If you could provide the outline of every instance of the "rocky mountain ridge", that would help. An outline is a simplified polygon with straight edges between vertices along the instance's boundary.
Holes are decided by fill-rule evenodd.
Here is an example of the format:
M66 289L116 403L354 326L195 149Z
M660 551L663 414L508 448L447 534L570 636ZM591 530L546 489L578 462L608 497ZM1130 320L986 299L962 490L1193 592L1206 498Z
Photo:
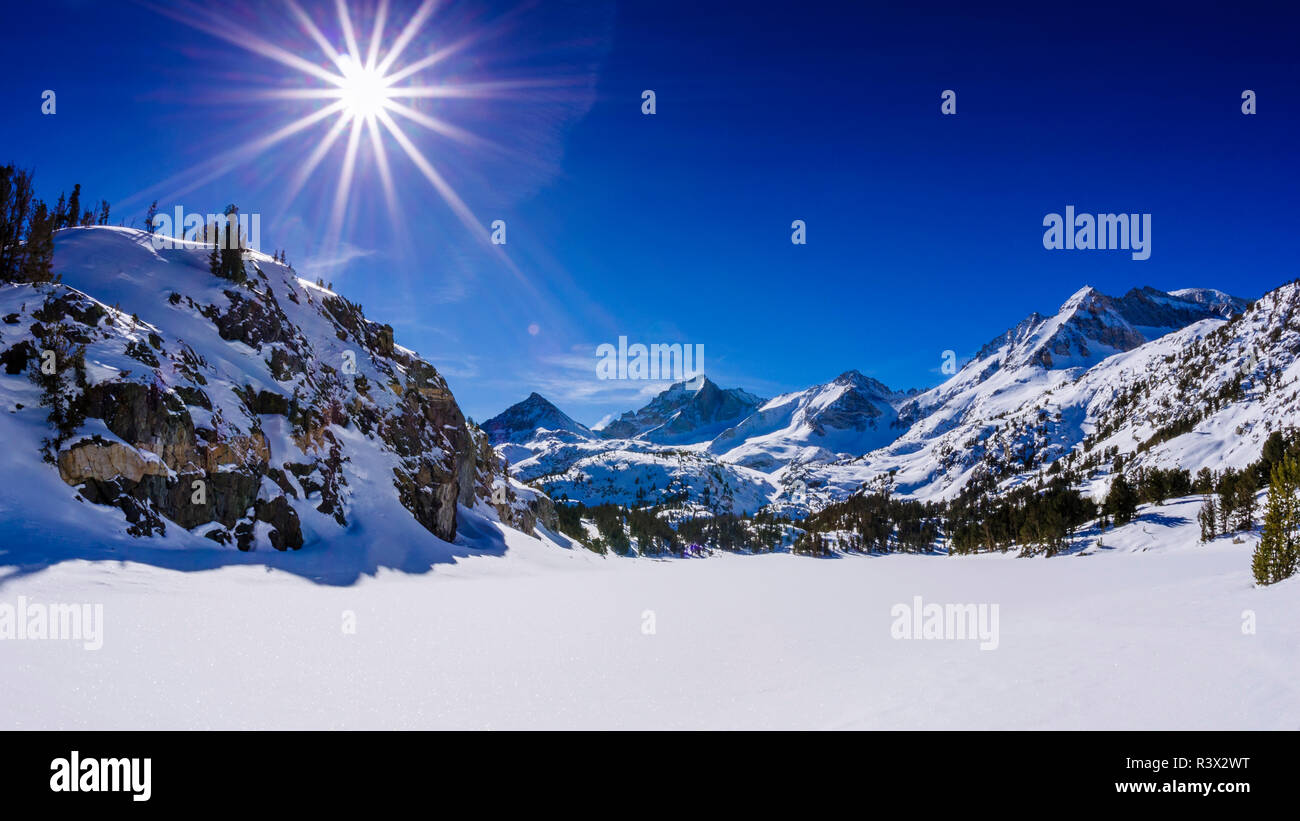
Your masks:
M485 433L468 423L436 367L394 342L392 328L367 319L359 306L258 252L245 251L242 271L227 279L213 274L207 248L190 242L177 249L156 250L145 232L99 227L63 229L56 234L53 271L62 281L0 285L0 359L6 368L0 388L12 425L31 431L13 444L43 443L44 457L83 501L117 508L130 535L166 537L173 526L241 550L298 548L367 525L355 519L358 495L388 499L439 541L456 541L459 510L476 508L524 530L554 516L548 499L508 481Z

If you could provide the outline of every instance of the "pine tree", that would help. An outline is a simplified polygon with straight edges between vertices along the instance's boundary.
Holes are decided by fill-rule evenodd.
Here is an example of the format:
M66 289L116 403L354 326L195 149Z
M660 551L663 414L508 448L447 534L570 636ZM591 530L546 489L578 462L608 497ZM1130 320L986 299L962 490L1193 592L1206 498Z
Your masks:
M1273 584L1294 575L1300 562L1300 501L1296 498L1300 489L1300 464L1291 456L1275 465L1272 471L1261 540L1252 557L1252 570L1256 582L1261 585Z
M1219 532L1224 533L1231 532L1231 527L1233 520L1234 505L1236 497L1235 488L1239 479L1236 471L1230 468L1225 470L1219 481L1218 489L1219 501L1218 509L1219 521Z
M209 265L210 273L214 276L221 276L221 266L219 252L219 243L214 241L209 258Z
M1202 543L1208 543L1218 536L1217 530L1218 512L1213 496L1206 494L1198 516Z
M31 379L41 390L41 405L49 408L48 422L55 434L44 440L45 458L53 463L60 447L84 423L85 411L79 396L86 384L85 367L85 346L73 343L70 339L73 329L61 322L47 330L46 335L38 341L51 356L48 361L44 356L33 365L30 372Z
M22 266L18 274L18 280L26 282L48 282L52 279L53 239L53 232L55 228L55 216L49 213L46 204L42 201L38 201L29 219Z
M1123 473L1118 473L1113 481L1104 505L1105 512L1112 517L1117 527L1128 523L1134 518L1138 504L1138 498L1136 492Z
M34 198L31 173L10 165L0 168L0 279L11 280L15 279L21 267L21 260L25 249L22 241Z
M75 226L81 213L80 208L80 195L81 193L80 184L76 184L72 193L68 201L68 212L70 216L67 225L69 227Z
M225 242L220 243L220 276L238 283L244 282L246 278L243 261L243 247L244 237L237 221L238 207L232 204L225 209L226 223Z
M1239 477L1234 489L1234 505L1235 515L1233 524L1236 530L1250 530L1254 524L1254 516L1257 505L1256 492L1253 479L1248 472L1244 472Z
M1261 472L1258 478L1261 483L1267 483L1271 480L1272 470L1274 466L1282 461L1286 454L1286 440L1281 431L1273 431L1262 447L1260 461Z

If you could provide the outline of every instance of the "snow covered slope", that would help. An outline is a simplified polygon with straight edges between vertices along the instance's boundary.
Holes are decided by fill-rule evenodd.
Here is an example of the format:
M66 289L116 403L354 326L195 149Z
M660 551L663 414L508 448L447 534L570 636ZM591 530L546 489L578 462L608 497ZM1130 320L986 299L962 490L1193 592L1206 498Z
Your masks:
M1190 299L1149 289L1135 289L1118 300L1086 287L1075 293L1054 316L1032 315L993 341L946 382L900 407L900 423L909 427L891 444L862 456L812 468L810 483L824 499L837 499L891 471L900 492L921 499L950 498L975 478L1001 481L1036 470L1080 445L1097 422L1089 416L1094 399L1140 377L1149 364L1178 352L1226 320L1221 317L1245 304L1239 300L1196 291Z
M831 461L840 456L860 455L887 444L899 435L896 409L907 397L856 371L849 371L828 383L778 397L768 402L739 424L724 431L708 444L708 450L723 461L766 471L793 464Z
M1294 657L1300 641L1300 578L1259 589L1250 580L1255 531L1198 544L1195 497L1145 506L1122 528L1082 530L1063 558L838 555L832 562L779 553L698 561L600 557L555 534L549 499L503 474L486 435L465 422L437 372L347 301L254 253L240 282L212 276L202 249L154 251L139 232L97 227L60 233L55 263L62 285L0 285L0 465L10 479L0 497L0 602L103 604L102 648L55 640L0 642L0 727L30 729L116 728L663 727L698 728L1300 728ZM1099 300L1076 319L1032 318L924 402L912 431L861 458L817 460L865 444L907 400L856 374L766 404L781 411L736 439L783 459L787 441L807 449L770 473L718 457L708 439L688 444L591 437L534 400L497 447L523 453L512 469L559 494L642 503L676 497L719 509L752 510L807 480L809 496L848 492L892 465L913 494L948 493L976 476L1013 484L1065 454L1130 450L1139 464L1240 464L1255 458L1266 433L1300 418L1300 284L1267 293L1236 320L1219 317L1214 296L1197 303L1213 314L1157 336L1185 308L1146 293L1120 309ZM995 650L967 640L896 640L894 608L924 602L1000 607ZM324 682L304 698L302 681Z
M1257 459L1264 441L1273 430L1300 424L1300 284L1293 282L1265 294L1243 313L1226 322L1202 322L1168 338L1144 355L1089 374L1078 386L1079 394L1090 397L1085 416L1083 447L1104 450L1112 448L1135 453L1133 464L1197 469L1202 466L1239 468Z
M552 498L579 501L589 504L612 503L637 506L683 502L740 513L751 513L766 505L777 487L763 472L721 462L699 447L680 447L656 444L639 439L587 439L565 431L541 430L525 443L501 443L495 450L508 462L511 476L545 490Z
M0 285L0 433L5 440L4 466L23 482L0 498L0 524L7 533L44 533L49 545L123 545L122 536L166 547L316 549L363 554L337 559L340 567L406 566L466 552L461 523L472 510L477 520L505 519L527 529L548 518L549 501L507 485L484 434L467 424L437 369L393 341L391 328L367 320L358 307L262 254L247 251L240 275L224 279L209 272L208 251L195 245L156 251L142 231L104 227L66 229L57 234L54 270L63 283Z
M747 416L764 401L740 389L723 390L703 375L690 381L673 384L638 411L626 413L596 433L575 422L546 399L536 394L485 423L484 428L496 432L496 451L509 463L512 476L543 489L552 497L597 504L608 502L639 506L675 501L740 513L751 513L766 505L776 486L761 472L721 462L704 448L714 435Z
M1230 318L1245 311L1248 306L1248 300L1232 296L1220 290L1207 288L1188 288L1169 291L1169 295L1205 306L1223 318Z
M512 530L498 529L505 555L472 558L419 575L383 572L345 587L324 586L280 570L238 565L184 573L135 562L70 562L35 575L0 567L0 602L101 602L104 612L103 648L94 652L68 641L0 641L0 727L16 729L118 729L677 728L1300 729L1300 683L1295 674L1300 634L1300 577L1264 589L1252 587L1248 561L1256 536L1197 546L1194 500L1143 509L1134 523L1110 531L1082 557L1018 559L1003 555L806 558L780 554L683 561L608 558L539 545ZM924 603L998 606L996 649L982 650L975 640L899 640L892 637L893 609L920 597ZM274 560L310 561L305 554L269 556ZM1247 613L1259 626L1252 634L1243 630Z
M677 445L702 443L747 417L765 401L739 388L721 389L703 374L691 380L673 384L638 411L626 413L603 427L600 432L603 437L611 439L638 439L659 444Z

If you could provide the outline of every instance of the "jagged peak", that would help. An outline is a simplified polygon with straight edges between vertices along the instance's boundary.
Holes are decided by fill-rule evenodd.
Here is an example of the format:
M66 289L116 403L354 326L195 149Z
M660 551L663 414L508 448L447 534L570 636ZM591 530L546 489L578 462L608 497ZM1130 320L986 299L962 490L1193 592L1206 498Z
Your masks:
M715 388L719 387L703 373L696 375L689 379L673 383L658 395L687 392L697 392L706 388Z
M849 369L838 376L829 384L838 385L846 385L855 387L881 397L894 396L897 392L875 378L867 376L856 369Z
M1093 308L1103 301L1109 301L1109 297L1090 285L1085 285L1070 296L1060 307L1057 313L1058 315L1074 313L1081 309Z
M529 396L482 423L481 428L487 433L494 444L530 435L540 428L551 430L562 430L583 436L590 436L592 431L566 414L553 403L534 390Z

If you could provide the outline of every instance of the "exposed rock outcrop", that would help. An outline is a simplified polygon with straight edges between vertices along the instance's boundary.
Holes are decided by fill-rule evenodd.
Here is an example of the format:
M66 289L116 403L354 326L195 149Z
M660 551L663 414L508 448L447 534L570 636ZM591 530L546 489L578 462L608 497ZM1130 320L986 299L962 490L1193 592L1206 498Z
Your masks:
M41 353L55 337L86 348L85 362L61 400L72 406L47 451L63 479L87 501L120 508L133 536L159 535L172 524L225 545L295 550L304 546L303 517L321 515L323 526L351 527L352 458L366 448L364 478L374 481L376 457L391 464L391 492L421 526L447 542L456 539L458 508L489 504L493 481L504 469L483 435L466 420L444 379L433 366L395 343L392 327L367 320L359 305L298 279L292 270L253 253L245 257L244 276L217 279L207 274L206 258L161 270L177 260L155 255L132 232L88 230L65 237L96 261L79 284L93 291L95 278L115 265L134 266L126 292L136 284L135 304L109 307L63 284L15 285L0 350L5 377L40 382ZM501 516L520 527L555 518L548 501L529 500ZM154 268L168 280L166 289L146 284ZM113 439L85 430L96 419Z
M61 478L68 484L76 485L91 479L107 481L120 477L133 484L140 482L145 475L167 476L168 472L166 465L159 459L146 459L137 449L115 442L108 442L98 437L94 439L80 441L59 453L57 460Z

